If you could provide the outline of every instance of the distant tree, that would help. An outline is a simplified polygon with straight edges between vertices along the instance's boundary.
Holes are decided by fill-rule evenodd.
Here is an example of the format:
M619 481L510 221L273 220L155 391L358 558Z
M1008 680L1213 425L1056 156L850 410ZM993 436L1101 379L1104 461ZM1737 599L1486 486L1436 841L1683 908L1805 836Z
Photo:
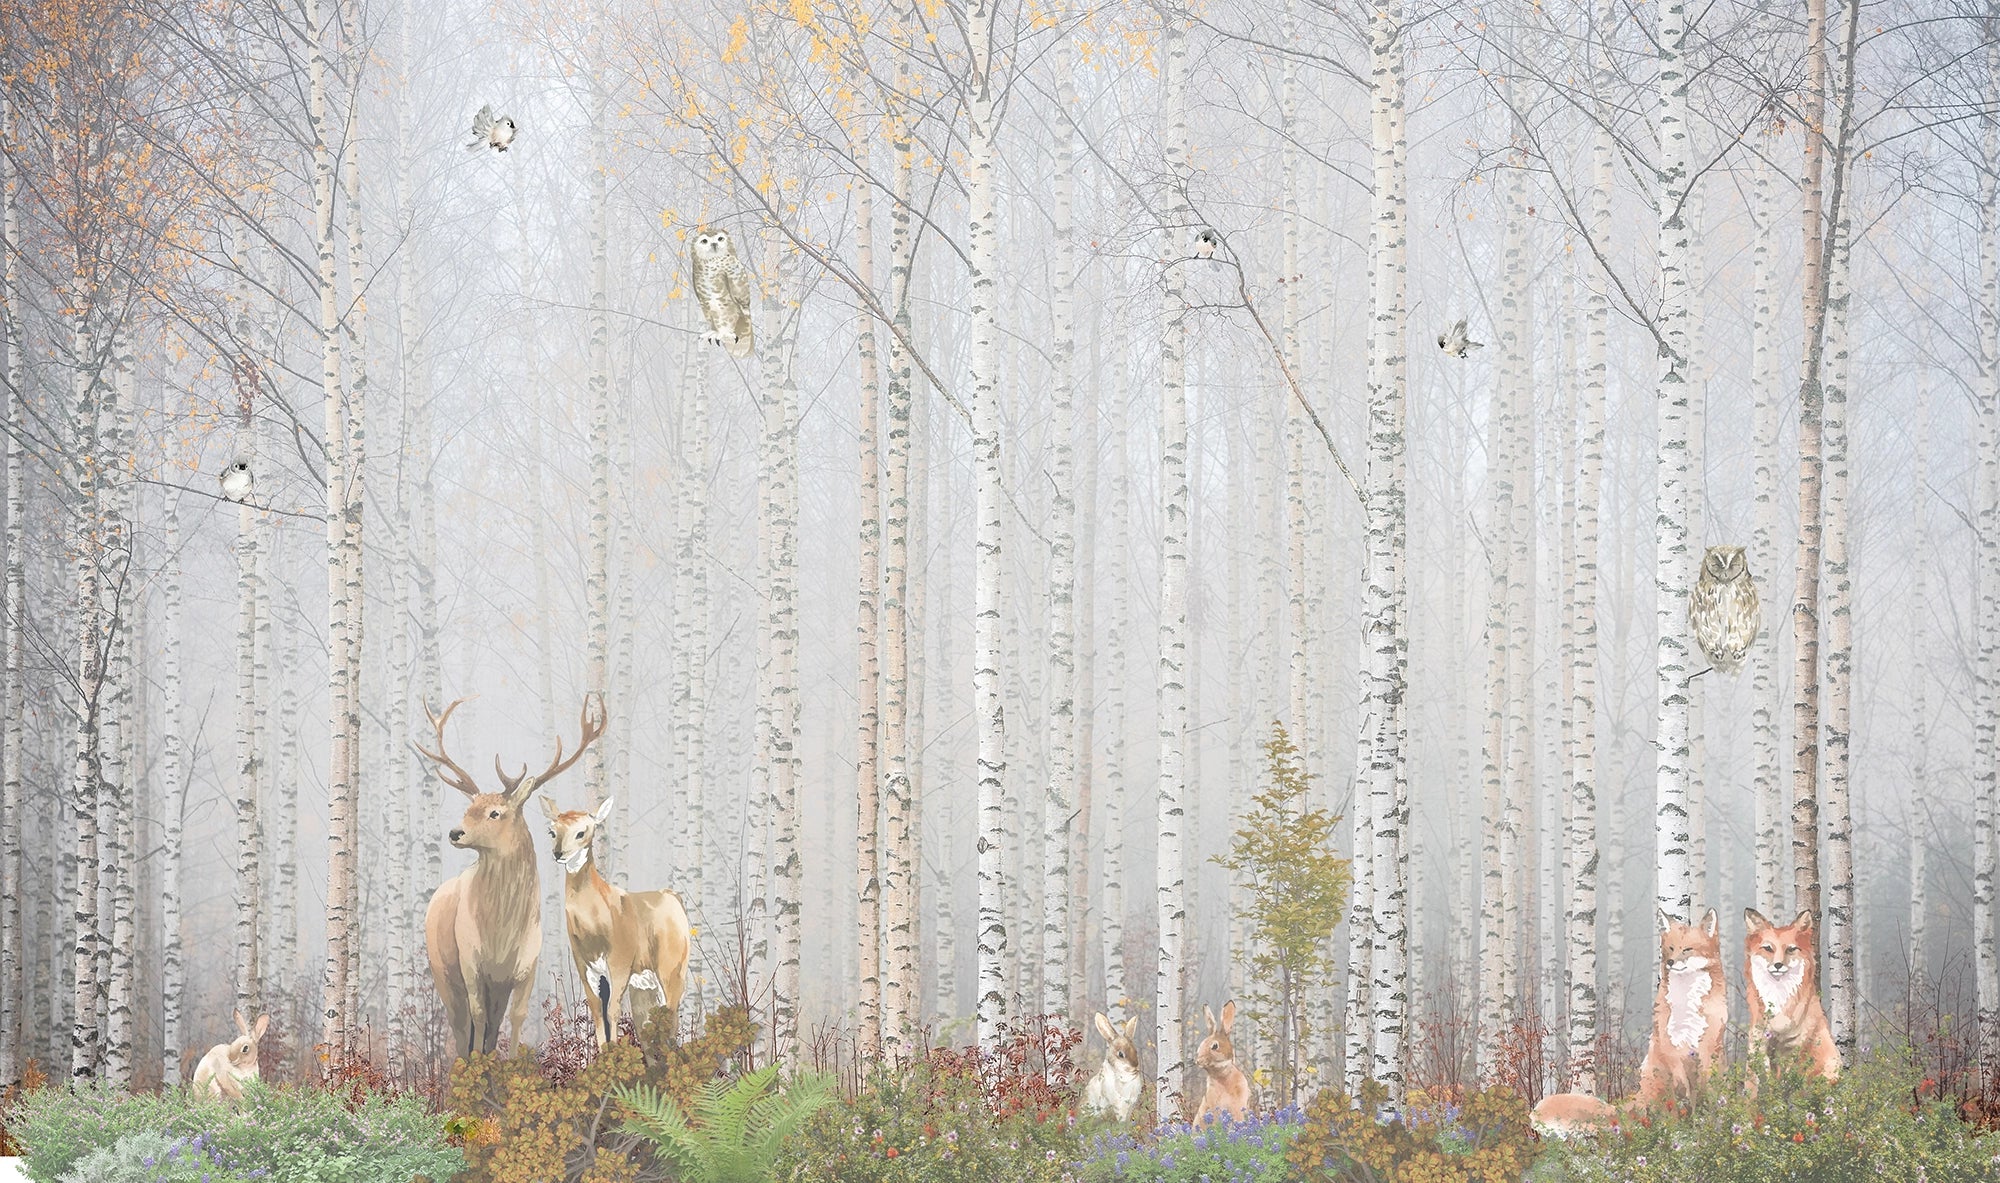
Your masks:
M1279 1106L1292 1101L1306 1037L1305 999L1331 987L1335 964L1332 945L1323 938L1344 915L1352 879L1352 863L1333 854L1332 838L1340 817L1309 806L1310 776L1284 725L1274 722L1264 750L1271 785L1257 795L1231 840L1229 853L1212 860L1239 877L1240 927L1246 938L1249 978L1260 984L1247 999L1248 1011L1273 1050L1272 1068Z

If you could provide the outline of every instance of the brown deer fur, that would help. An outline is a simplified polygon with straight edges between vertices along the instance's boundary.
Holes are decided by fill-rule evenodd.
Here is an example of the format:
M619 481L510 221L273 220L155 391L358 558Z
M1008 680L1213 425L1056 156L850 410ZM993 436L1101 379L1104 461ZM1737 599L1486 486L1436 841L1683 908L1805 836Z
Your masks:
M673 891L627 892L604 879L591 856L592 843L612 804L608 797L595 814L583 811L560 812L546 796L540 801L551 822L554 858L565 867L565 915L572 957L583 981L599 1047L612 1043L626 995L630 993L635 1023L643 1024L653 1006L640 999L651 992L676 1016L684 989L691 935L686 910Z
M445 754L443 726L463 698L430 718L437 736L437 752L416 749L437 766L440 779L469 798L466 813L449 835L452 845L477 853L475 865L441 885L432 897L424 920L431 973L451 1019L454 1056L496 1051L503 1016L516 1045L532 992L541 941L540 890L532 840L522 809L537 788L572 765L605 728L601 701L585 698L581 742L566 761L559 738L555 758L541 775L507 775L494 761L505 790L499 793L482 793L469 775Z

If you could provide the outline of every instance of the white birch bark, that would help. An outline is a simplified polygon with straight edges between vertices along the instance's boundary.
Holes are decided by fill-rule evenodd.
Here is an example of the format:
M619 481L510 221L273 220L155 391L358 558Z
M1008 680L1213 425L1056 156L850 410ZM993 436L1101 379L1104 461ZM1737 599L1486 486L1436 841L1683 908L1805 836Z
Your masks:
M860 1045L864 1052L879 1052L883 1042L881 962L882 892L879 865L882 712L881 621L883 606L883 506L879 428L881 394L874 322L864 313L857 334L860 401L858 439L860 543L857 619L856 854L856 938ZM865 175L850 188L855 200L856 268L864 283L874 285L873 184ZM850 136L850 151L865 160L867 140L859 130Z
M1005 771L1005 737L1000 660L1003 505L998 387L998 235L995 170L1000 96L994 82L993 24L997 13L990 0L968 0L964 22L968 41L966 186L969 215L969 266L971 281L970 375L975 501L973 725L977 739L979 917L977 924L977 1028L980 1047L994 1051L1007 1007L1005 962L1009 949L1003 870L1006 858L1002 796Z
M103 542L99 484L101 380L97 371L96 341L89 325L89 296L79 292L71 320L72 451L77 502L71 554L76 588L77 682L79 693L71 783L75 831L75 872L72 935L73 981L69 1071L73 1079L86 1080L98 1074L102 1029L98 1022L100 845L99 818L102 777L99 737L107 644L101 620Z
M1076 467L1073 434L1075 377L1074 370L1077 254L1073 221L1075 133L1072 41L1065 37L1056 48L1056 139L1052 202L1051 315L1052 322L1050 419L1054 440L1050 479L1053 484L1050 557L1048 663L1048 778L1042 798L1041 821L1042 863L1041 1014L1075 1014L1070 987L1072 819L1077 811L1077 543Z
M1755 517L1752 545L1752 570L1776 574L1778 557L1778 439L1776 321L1772 253L1779 212L1768 145L1757 153L1752 178L1756 225L1752 259L1752 359L1753 431L1756 454L1753 482ZM1751 725L1755 800L1755 907L1777 910L1782 890L1784 805L1777 720L1781 707L1775 639L1768 628L1763 643L1753 646L1750 656L1752 695Z
M600 10L593 35L590 87L589 171L587 181L589 272L587 303L588 492L585 591L586 692L600 696L608 709L625 717L629 705L610 700L610 645L612 512L611 481L611 348L608 309L610 220L608 190L608 98L602 73L604 58L602 22L605 16ZM607 781L607 745L596 744L585 750L584 763L588 806L595 810L610 790Z
M688 996L692 1001L692 1013L686 1017L698 1030L707 1005L705 959L699 956L700 931L708 916L709 818L705 770L708 687L709 596L707 547L709 439L706 369L693 325L696 314L692 297L687 302L689 337L681 388L686 408L681 434L683 459L679 498L681 549L675 573L683 588L676 593L677 618L687 618L687 637L681 648L686 666L681 685L686 699L677 709L684 776L683 792L688 846L681 863L683 876L690 885L690 920L697 952Z
M886 813L886 863L880 888L881 934L889 946L889 982L884 984L881 1035L898 1059L906 1052L919 996L914 970L916 906L921 865L921 828L915 824L914 761L908 726L911 708L909 599L911 586L911 512L909 492L913 445L915 392L913 360L905 344L912 325L908 303L917 241L915 219L915 133L906 111L898 104L892 130L895 167L891 222L889 300L896 331L891 334L888 353L884 486L881 492L886 539L881 595L883 648L887 667L883 672L881 779L880 794ZM906 55L901 55L898 68L899 87L910 82Z
M1133 466L1127 450L1130 392L1127 384L1129 345L1122 318L1114 323L1107 415L1112 464L1110 506L1112 610L1106 641L1109 657L1106 714L1111 721L1106 754L1099 933L1107 1007L1128 1007L1133 985L1128 979L1123 947L1126 914L1125 821L1128 798L1127 769L1130 710L1129 689L1132 678L1129 648L1136 625L1132 607Z
M259 941L262 932L261 825L261 752L256 741L258 697L256 651L259 596L259 513L248 498L236 510L237 606L233 783L233 809L236 825L233 968L235 1008L250 1017L262 1012L263 993ZM238 392L236 452L250 462L253 473L260 470L254 419L256 358L245 358ZM250 282L246 271L237 288L239 322L249 324ZM239 267L244 256L239 246Z
M1912 659L1908 721L1911 756L1909 783L1920 791L1912 796L1907 809L1910 966L1905 1022L1914 1024L1929 989L1928 914L1928 855L1930 820L1921 791L1929 785L1930 761L1929 690L1930 599L1929 588L1932 560L1931 530L1928 523L1932 388L1927 377L1920 389L1916 417L1911 515L1913 520L1910 654Z
M1485 480L1490 491L1486 551L1489 569L1484 635L1487 661L1481 776L1482 819L1479 870L1479 970L1475 1065L1479 1080L1488 1081L1497 1064L1501 1033L1510 1016L1510 1001L1504 974L1508 867L1503 858L1503 830L1505 823L1507 675L1507 563L1504 548L1511 518L1512 483L1506 399L1497 388L1489 400Z
M367 359L367 287L369 272L364 243L360 121L359 116L367 57L361 38L359 0L347 0L341 5L342 35L349 53L349 83L345 153L342 165L345 203L348 277L347 310L343 318L346 337L345 427L348 474L344 491L342 562L348 620L345 634L348 687L343 701L352 799L342 819L345 830L342 844L350 861L350 872L344 877L345 905L352 925L362 925L344 942L348 962L341 1008L341 1053L353 1057L361 1034L362 956L367 935L360 889L362 795L369 781L363 776L362 751L365 595L363 529L365 511Z
M1688 80L1684 49L1687 19L1683 0L1660 0L1657 44L1660 144L1658 265L1661 288L1658 349L1655 562L1656 683L1655 688L1655 896L1658 907L1683 922L1692 923L1692 871L1689 858L1688 711L1689 640L1686 607L1693 566L1687 527L1689 473L1687 333L1688 265L1692 245L1683 214L1688 192Z
M163 726L159 802L162 831L161 909L161 1081L168 1086L178 1082L183 1039L182 999L186 978L181 929L181 886L182 852L190 762L185 733L182 675L182 605L181 544L178 494L168 496L163 527L163 548L168 561L162 575L162 648L161 665Z
M1825 937L1820 963L1825 973L1828 1018L1844 1062L1853 1063L1858 1037L1859 1003L1855 969L1856 926L1850 767L1853 684L1853 586L1849 570L1850 501L1849 368L1848 320L1851 300L1849 216L1844 202L1832 225L1833 249L1829 258L1824 399L1825 487L1824 608L1827 626L1824 738L1825 763L1822 796L1825 824Z
M1599 502L1604 458L1608 393L1608 343L1611 313L1608 276L1593 268L1585 304L1585 356L1578 393L1580 422L1565 427L1578 435L1573 497L1575 550L1571 596L1573 616L1569 707L1570 777L1566 843L1569 863L1566 935L1570 1088L1587 1094L1596 1092L1596 1050L1601 1017L1597 949L1598 798L1597 719L1599 645L1597 602L1599 579ZM1600 118L1592 146L1591 233L1600 250L1607 250L1612 237L1613 143L1609 127ZM1599 47L1594 72L1601 93L1608 93L1609 55ZM1609 29L1617 16L1607 1L1599 27Z
M295 989L302 985L298 938L298 801L295 793L278 793L276 803L277 830L273 842L274 881L272 895L272 926L275 936L269 964ZM297 639L289 631L276 639L277 703L280 731L274 785L298 785L301 749L297 679L300 649ZM277 566L284 553L282 532L273 532L270 557Z
M1996 949L1994 903L1996 870L1995 809L2000 803L2000 701L2000 186L2000 121L1988 119L1983 128L1982 143L1985 166L1980 173L1980 251L1979 300L1974 304L1980 363L1978 402L1981 416L1977 447L1978 493L1974 512L1978 553L1975 710L1974 717L1975 756L1973 790L1975 807L1972 912L1979 1066L1987 1074L2000 1067L2000 949ZM1986 95L1989 110L2000 103L2000 45L1988 45Z
M130 749L135 702L132 648L134 609L136 494L131 459L135 442L136 360L130 352L128 331L118 330L112 338L109 422L112 431L106 441L107 565L106 611L110 627L105 689L100 715L104 802L108 807L109 842L103 846L102 873L110 915L100 918L100 939L107 941L101 967L107 975L102 993L105 1021L102 1077L108 1082L129 1089L132 1083L136 939L134 879L136 796L133 780L136 769Z
M1182 189L1189 179L1185 84L1188 52L1186 34L1177 20L1166 16L1161 49L1166 170L1174 192L1164 236L1161 359L1161 554L1158 639L1158 773L1155 792L1157 957L1155 974L1156 1092L1158 1111L1163 1117L1176 1112L1186 1095L1179 1053L1183 1037L1183 970L1185 791L1187 773L1189 532L1188 423L1184 366L1186 331L1185 264L1190 216Z
M767 756L772 774L770 886L776 961L772 1010L777 1051L790 1066L799 1054L798 1008L800 1003L801 897L799 770L800 711L798 683L798 583L797 550L799 461L798 440L798 392L791 368L792 337L797 325L797 307L791 302L788 265L782 265L774 237L765 268L766 349L763 357L766 473L772 486L768 500L770 518L765 579L768 587L772 704Z
M1357 747L1363 758L1367 795L1370 838L1370 1075L1388 1089L1387 1104L1400 1108L1404 1093L1403 1038L1407 1012L1408 872L1404 832L1408 820L1403 719L1408 640L1405 630L1405 547L1407 531L1405 477L1407 226L1404 113L1404 58L1401 0L1386 0L1370 11L1373 164L1368 488L1366 500L1367 566L1364 581L1361 723Z
M17 180L13 154L0 152L0 305L0 347L7 404L7 434L5 444L5 548L0 579L0 644L4 644L4 666L0 666L0 1090L18 1082L25 1067L24 1038L30 1008L26 1003L24 887L23 806L26 687L26 556L23 547L26 504L24 444L28 413L21 334L20 257L22 252L15 191ZM4 91L0 91L0 143L12 143L15 134L14 107Z
M1826 153L1825 0L1806 0L1805 37L1807 76L1803 99L1803 224L1800 285L1804 342L1799 397L1799 500L1793 612L1794 668L1792 850L1794 909L1821 916L1819 781L1820 761L1821 620L1820 616L1823 489L1823 396L1821 374L1825 292L1822 277L1824 241L1824 164Z
M327 449L327 501L329 700L329 870L326 901L327 954L323 982L320 1042L331 1051L343 1050L347 1031L344 1010L350 967L349 945L355 920L349 902L357 852L347 841L354 805L356 758L348 725L355 673L348 658L351 621L347 572L347 521L351 458L341 364L339 300L334 249L334 162L328 118L329 38L327 0L313 0L309 6L308 118L313 140L313 204L325 445Z

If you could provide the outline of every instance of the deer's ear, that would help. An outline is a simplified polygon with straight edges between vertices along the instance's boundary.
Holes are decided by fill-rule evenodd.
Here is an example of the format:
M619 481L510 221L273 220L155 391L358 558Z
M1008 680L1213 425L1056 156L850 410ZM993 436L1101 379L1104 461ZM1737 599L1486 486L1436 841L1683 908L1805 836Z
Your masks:
M600 826L605 823L610 815L613 802L613 797L606 797L594 814L595 819Z
M560 816L560 812L550 798L544 796L537 799L546 816L553 822Z

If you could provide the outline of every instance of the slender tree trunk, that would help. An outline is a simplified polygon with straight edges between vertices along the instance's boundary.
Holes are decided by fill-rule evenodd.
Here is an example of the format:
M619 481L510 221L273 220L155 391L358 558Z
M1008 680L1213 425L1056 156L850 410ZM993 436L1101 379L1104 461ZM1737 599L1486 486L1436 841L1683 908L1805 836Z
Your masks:
M15 196L17 177L12 153L0 153L0 298L0 348L3 354L8 429L5 444L5 547L0 592L0 638L4 638L4 671L0 671L0 1091L18 1083L25 1068L24 1042L30 1009L25 998L24 950L29 949L24 926L24 833L27 821L23 810L25 715L28 699L25 682L27 629L25 535L26 490L24 456L28 414L21 335L20 258L22 248ZM0 89L0 143L15 142L14 106Z
M256 654L259 596L259 514L252 497L237 505L237 598L234 793L236 836L234 920L234 1006L252 1019L263 1010L260 938L263 931L261 861L261 752L257 743L257 708L259 700ZM236 450L239 459L249 462L253 474L261 470L254 424L257 359L246 357L239 367ZM249 320L250 281L246 270L237 290L240 317Z
M1658 266L1662 293L1658 366L1655 552L1656 685L1655 898L1660 909L1686 923L1694 923L1689 845L1688 688L1690 643L1686 611L1693 566L1687 522L1689 484L1688 363L1688 267L1693 248L1684 213L1689 184L1688 78L1684 52L1687 19L1683 0L1660 0L1658 45L1660 142Z
M630 726L629 704L610 701L610 641L612 513L611 478L611 347L608 311L610 218L608 192L608 97L602 73L604 60L603 31L604 12L599 11L593 33L590 87L589 172L587 182L587 211L589 243L589 286L587 298L587 386L589 410L587 457L589 480L585 583L586 692L599 697ZM599 743L586 750L584 760L588 805L594 810L611 790L607 778L607 747Z
M1135 627L1132 608L1132 466L1127 449L1130 391L1127 384L1129 345L1123 319L1114 321L1110 388L1107 397L1112 460L1110 526L1112 538L1112 613L1107 639L1109 662L1106 712L1110 722L1105 765L1104 829L1101 877L1100 937L1107 1008L1131 1006L1132 983L1128 981L1123 949L1126 912L1125 827L1131 672L1129 646Z
M1821 909L1818 797L1817 781L1820 759L1820 593L1822 533L1822 437L1823 393L1820 376L1825 290L1821 279L1824 245L1824 176L1826 99L1825 0L1806 0L1806 81L1803 118L1804 132L1801 287L1803 331L1799 409L1799 525L1793 610L1794 674L1792 853L1795 908L1818 915Z
M1980 174L1980 257L1979 298L1975 305L1980 365L1978 400L1980 415L1977 462L1979 488L1975 509L1975 535L1978 547L1974 794L1975 809L1972 914L1980 1068L1989 1078L2000 1069L2000 949L1996 949L1994 903L1996 871L1995 811L2000 805L2000 183L2000 118L1987 118L1981 135L1985 165ZM2000 43L1987 44L1985 97L1988 111L2000 106Z
M1570 1088L1594 1094L1597 1082L1595 1058L1601 1019L1597 938L1599 845L1597 823L1599 783L1596 725L1598 702L1599 637L1597 611L1599 576L1599 516L1608 398L1608 344L1611 311L1607 276L1593 269L1586 302L1585 356L1578 399L1581 423L1565 425L1578 434L1577 467L1574 472L1574 581L1570 594L1573 615L1569 705L1570 775L1567 845L1571 870L1568 877L1567 942ZM1612 235L1613 144L1609 127L1601 122L1593 138L1591 232L1600 249L1607 249ZM1600 94L1608 93L1609 56L1600 48L1595 72ZM1599 27L1610 28L1617 14L1608 0Z
M1054 438L1049 601L1048 781L1042 798L1041 835L1043 853L1040 1012L1049 1015L1075 1014L1069 980L1070 947L1073 934L1071 856L1079 762L1077 744L1077 522L1074 418L1075 286L1077 259L1073 220L1075 130L1074 126L1073 47L1067 38L1056 47L1056 135L1053 207L1053 250L1050 299L1053 325L1051 430Z
M882 677L880 654L883 573L882 568L883 507L879 429L881 394L873 319L863 314L857 336L860 385L858 448L860 519L859 589L857 612L856 861L857 920L856 935L861 1047L867 1052L878 1052L883 1043L881 962L882 892L879 865L881 775L880 756ZM855 182L856 267L865 284L873 286L873 183L865 176ZM867 138L858 131L850 137L850 149L859 157L866 153Z
M1912 518L1915 537L1912 544L1912 587L1910 601L1912 671L1909 710L1911 763L1909 783L1913 788L1907 811L1909 870L1910 977L1906 993L1906 1021L1914 1031L1919 1008L1929 990L1927 870L1930 820L1926 805L1930 773L1929 749L1928 684L1931 673L1929 658L1929 584L1933 550L1928 520L1932 390L1928 376L1920 389L1915 433Z
M1403 721L1407 663L1405 560L1407 529L1405 480L1407 373L1407 200L1404 89L1405 49L1401 40L1401 0L1388 0L1370 11L1373 176L1372 319L1370 338L1369 454L1362 657L1365 670L1358 749L1362 752L1372 828L1370 934L1371 1076L1387 1088L1389 1105L1401 1107L1404 1092L1403 1039L1407 1015L1408 871L1405 832L1408 822Z
M1772 254L1778 211L1768 150L1756 153L1753 186L1756 227L1752 261L1752 337L1753 431L1756 456L1753 480L1755 519L1752 550L1753 572L1775 573L1778 553L1778 447L1777 376ZM1780 708L1775 639L1767 628L1764 642L1753 646L1750 656L1752 691L1752 742L1755 794L1755 906L1776 910L1782 889L1781 829L1784 809L1777 720Z
M106 441L107 573L111 576L105 606L110 624L105 696L100 713L104 803L108 806L109 843L104 846L101 873L110 911L100 922L100 940L105 941L103 1006L105 1018L103 1076L109 1084L131 1088L136 991L134 869L136 798L134 782L137 767L130 750L135 704L132 643L135 596L136 488L128 461L135 443L135 368L126 331L112 336L111 435Z
M348 343L346 405L347 460L342 551L348 619L345 635L348 688L343 702L352 800L343 815L343 845L353 865L343 881L350 924L362 923L360 877L353 872L362 856L361 832L362 794L367 784L362 767L362 738L365 592L363 535L366 465L365 409L368 385L366 309L368 268L363 235L359 113L367 58L360 31L359 0L348 0L340 7L350 66L344 181L347 221L349 296L345 324ZM350 934L344 946L348 961L342 1005L340 1051L350 1058L356 1054L361 1018L362 955L365 948L365 929Z
M1161 49L1166 168L1174 188L1173 213L1164 232L1161 359L1161 555L1158 638L1159 754L1155 799L1157 956L1155 977L1156 1091L1158 1111L1163 1120L1183 1105L1186 1094L1179 1052L1183 1036L1184 849L1189 640L1187 614L1188 580L1188 425L1185 380L1187 224L1192 220L1180 191L1188 176L1188 134L1185 105L1187 37L1177 20L1167 17Z
M1489 400L1486 482L1490 491L1486 549L1489 572L1485 633L1487 699L1482 747L1479 921L1480 926L1476 1072L1482 1082L1490 1080L1498 1064L1501 1035L1509 1019L1511 1002L1504 971L1507 940L1508 865L1504 858L1505 796L1507 760L1508 647L1507 634L1508 564L1505 551L1512 515L1513 484L1507 397L1497 388Z
M766 481L770 481L768 543L765 577L769 601L771 721L766 740L772 777L770 887L777 959L773 1011L777 1052L791 1065L799 1053L798 1010L800 1001L801 895L799 772L800 705L797 676L798 620L798 391L791 371L792 335L797 329L797 309L790 301L789 268L782 265L774 237L764 270L767 347L763 355Z
M887 531L881 597L883 645L887 668L883 673L881 798L886 809L887 867L878 893L891 961L884 997L880 1035L897 1059L912 1050L910 1031L920 997L914 971L917 886L921 868L921 828L916 823L912 767L915 762L908 724L911 707L909 598L911 585L911 510L909 496L915 401L913 361L904 343L910 330L909 296L916 246L914 199L916 145L907 112L898 104L892 134L896 164L891 219L889 301L897 332L891 334L888 354L886 460L882 510ZM899 55L899 81L908 84L907 55Z
M1848 416L1850 265L1849 219L1844 204L1833 222L1834 248L1829 261L1824 412L1826 483L1824 571L1827 630L1824 809L1826 829L1826 919L1820 964L1825 974L1829 1019L1844 1062L1853 1063L1858 1036L1859 1006L1855 951L1857 944L1850 770L1853 682L1853 588L1849 568L1850 474Z
M105 681L106 636L101 618L103 539L100 503L100 380L96 359L97 345L88 321L90 296L79 293L71 318L72 418L71 430L77 503L71 555L76 584L78 703L71 788L75 825L75 879L72 948L74 971L70 1069L73 1079L84 1080L98 1075L101 1037L97 1008L98 989L100 854L99 816L102 779L99 725Z
M313 138L313 183L325 445L327 449L328 646L329 654L329 870L326 901L327 954L323 984L320 1043L330 1057L344 1050L347 1029L344 1011L355 921L349 905L357 851L346 841L355 807L355 751L347 723L355 694L354 671L348 659L351 618L346 567L348 486L352 477L345 395L342 384L339 302L334 245L334 163L328 119L329 38L327 0L312 0L310 5L309 120Z
M688 621L686 642L681 647L686 665L683 681L685 704L675 713L681 727L688 851L682 873L692 888L690 920L697 934L707 915L709 854L705 766L709 629L707 513L708 507L708 417L706 368L699 344L688 345L682 388L686 409L682 431L683 464L679 506L682 547L676 578L684 580L685 594L676 593L677 612L685 613ZM697 1030L706 1007L705 974L697 970L689 987L694 1006L690 1020ZM696 313L692 298L688 302L690 341L698 340L692 330Z
M995 176L999 106L994 79L993 24L997 13L990 0L969 0L964 20L969 46L967 89L967 176L972 317L969 359L975 483L974 726L977 742L977 787L979 808L977 1010L978 1044L989 1052L996 1049L1007 1006L1005 966L1009 949L1003 873L1006 858L1002 796L1005 773L1005 736L1000 659L1003 511L998 370L998 214Z
M169 494L165 515L163 552L168 558L162 581L163 642L161 670L164 720L159 805L162 828L161 909L162 1083L169 1086L178 1081L183 1040L182 1003L186 972L181 933L181 863L190 762L185 733L181 654L182 642L182 607L181 544L178 494Z

